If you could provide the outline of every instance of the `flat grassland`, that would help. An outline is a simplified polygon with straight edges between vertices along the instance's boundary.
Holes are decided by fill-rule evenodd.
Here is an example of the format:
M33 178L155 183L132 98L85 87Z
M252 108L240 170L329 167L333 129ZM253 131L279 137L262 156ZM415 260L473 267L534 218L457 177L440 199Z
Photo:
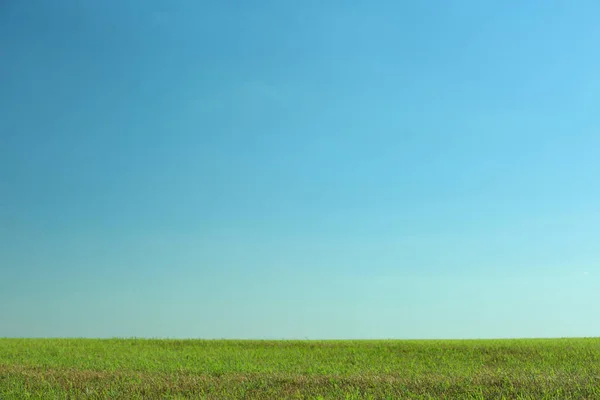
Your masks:
M584 339L375 341L272 341L97 339L0 339L0 399L46 398L51 399L105 398L134 399L200 398L207 399L429 399L435 398L460 399L600 399L600 338Z

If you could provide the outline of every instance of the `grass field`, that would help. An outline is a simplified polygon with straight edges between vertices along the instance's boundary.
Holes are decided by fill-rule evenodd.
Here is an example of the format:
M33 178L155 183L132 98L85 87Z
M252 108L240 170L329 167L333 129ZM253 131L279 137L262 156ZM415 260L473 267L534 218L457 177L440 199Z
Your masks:
M600 339L479 340L451 341L222 341L114 339L106 340L84 339L0 339L0 399L132 398L147 399L162 398L251 399L308 398L317 399L421 399L440 398L499 399L503 398L550 399L600 399Z

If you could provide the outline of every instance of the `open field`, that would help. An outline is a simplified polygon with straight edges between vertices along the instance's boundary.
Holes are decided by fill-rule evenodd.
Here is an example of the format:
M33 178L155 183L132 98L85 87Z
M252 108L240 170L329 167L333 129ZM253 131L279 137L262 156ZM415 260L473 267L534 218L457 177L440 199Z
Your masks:
M560 399L600 399L600 339L569 339L430 341L205 341L201 340L79 339L0 339L0 399L132 398L147 399L161 398L252 399L306 398L322 399L398 399L458 398L481 399L503 398Z

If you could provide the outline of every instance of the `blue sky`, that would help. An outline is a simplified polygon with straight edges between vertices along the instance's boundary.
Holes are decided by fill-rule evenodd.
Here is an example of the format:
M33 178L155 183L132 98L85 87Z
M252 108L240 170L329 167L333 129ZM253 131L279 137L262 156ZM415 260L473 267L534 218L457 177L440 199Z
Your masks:
M599 4L595 1L274 1L38 0L27 2L8 0L0 8L0 336L53 337L346 338L459 338L593 336L600 333L600 320L595 318L600 301L600 187L596 181L600 168L600 52Z

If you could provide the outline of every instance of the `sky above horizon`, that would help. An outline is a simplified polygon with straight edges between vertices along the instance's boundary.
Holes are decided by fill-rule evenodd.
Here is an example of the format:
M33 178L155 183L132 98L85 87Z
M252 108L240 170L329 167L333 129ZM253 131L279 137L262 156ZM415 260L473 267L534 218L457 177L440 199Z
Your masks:
M600 3L593 1L307 1L9 0L0 4L0 337L117 337L238 338L470 338L600 336L600 320L595 317L600 303L600 156L600 24Z

